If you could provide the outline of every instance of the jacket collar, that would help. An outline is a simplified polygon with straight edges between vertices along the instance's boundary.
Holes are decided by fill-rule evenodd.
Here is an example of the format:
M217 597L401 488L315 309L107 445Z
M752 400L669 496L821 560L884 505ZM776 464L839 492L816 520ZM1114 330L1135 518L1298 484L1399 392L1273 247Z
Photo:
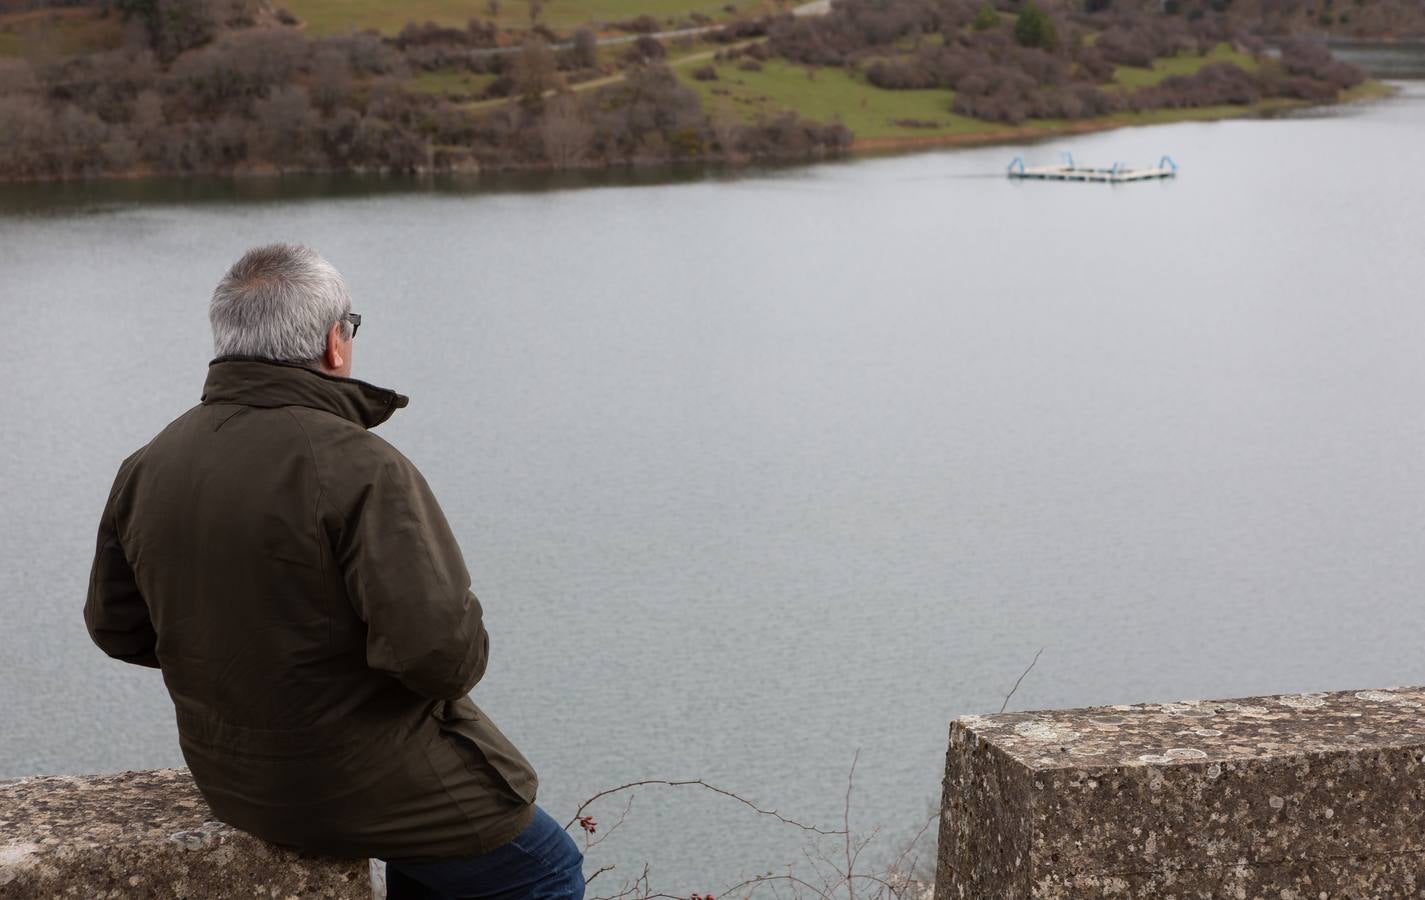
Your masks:
M385 421L398 409L408 405L408 398L391 390L380 388L356 379L329 375L301 365L245 356L222 356L210 361L201 401L205 404L229 403L259 407L301 406L326 411L370 429Z

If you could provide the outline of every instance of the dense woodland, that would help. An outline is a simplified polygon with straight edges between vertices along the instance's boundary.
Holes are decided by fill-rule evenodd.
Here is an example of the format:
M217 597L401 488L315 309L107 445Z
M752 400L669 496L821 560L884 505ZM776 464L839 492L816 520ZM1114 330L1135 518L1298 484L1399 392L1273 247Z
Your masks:
M617 56L624 77L600 88L571 90L581 82L610 74L588 30L560 36L538 26L520 35L516 46L492 24L473 19L464 29L413 23L390 39L371 31L309 38L282 9L256 0L111 0L104 9L125 24L126 43L116 49L67 57L0 58L0 179L52 179L140 173L180 174L267 171L401 171L599 166L691 160L801 159L847 153L854 136L841 124L810 122L792 113L749 121L725 110L712 114L664 63L665 46L647 36L630 43ZM1110 83L1118 65L1140 66L1182 53L1204 53L1225 43L1259 55L1263 35L1322 22L1321 5L1291 0L1170 0L1165 15L1158 0L1089 0L1063 3L1002 0L995 5L958 0L838 0L829 16L738 22L709 36L729 47L719 57L753 67L773 55L809 67L831 66L854 70L882 89L951 88L954 112L992 122L1017 123L1029 118L1075 119L1131 110L1254 103L1272 97L1328 102L1363 77L1314 42L1287 41L1279 58L1258 57L1251 70L1223 62L1132 91ZM413 73L452 69L486 74L480 93L460 101L408 88ZM1336 1L1332 24L1374 16L1394 29L1407 28L1423 4ZM0 0L10 10L34 0Z

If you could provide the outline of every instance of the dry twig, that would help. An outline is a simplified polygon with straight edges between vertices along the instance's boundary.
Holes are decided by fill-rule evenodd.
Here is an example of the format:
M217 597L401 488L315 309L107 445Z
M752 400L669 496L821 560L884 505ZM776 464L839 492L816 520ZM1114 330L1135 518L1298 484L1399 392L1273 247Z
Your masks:
M624 823L630 811L636 795L630 794L629 798L623 811L615 822L609 827L604 832L601 836L591 839L585 833L585 849L586 851L600 844Z
M1045 648L1041 647L1038 651L1029 665L1021 674L1010 691L1005 697L1001 708L1000 713L1004 713L1011 699L1018 689L1023 680L1035 666Z
M806 824L761 807L742 796L699 779L679 780L651 779L632 782L597 793L580 805L565 830L580 822L591 832L592 819L585 815L586 810L603 797L644 786L697 786L736 800L761 815L768 816L817 836L809 839L801 851L809 869L798 875L793 864L787 864L785 875L770 871L731 885L715 895L720 900L750 900L756 891L765 887L773 900L904 900L913 884L919 842L941 814L939 810L927 819L887 869L870 874L856 871L864 851L882 834L879 825L864 836L854 836L851 829L851 809L860 750L856 751L851 762L843 803L842 828L833 830ZM645 862L638 876L624 882L617 894L589 898L596 900L713 900L714 895L668 893L651 888L651 867ZM609 832L621 825L631 809L631 799ZM1038 653L1010 692L1010 697L1040 657ZM615 867L606 864L586 880L586 884ZM818 840L823 837L837 837L837 843L825 848ZM834 861L839 843L843 861ZM590 848L607 836L607 831L600 839L586 843ZM819 887L807 878L821 881Z
M613 865L606 865L601 867L585 879L585 885L586 887L596 878L600 875L615 868Z
M855 855L860 855L852 852L852 840L849 823L851 800L856 766L859 759L859 748L855 751L848 776L848 783L845 797L843 821L843 832L846 850L846 869L844 874L848 900L855 900L853 883Z
M615 793L643 786L656 785L675 787L690 786L699 786L718 794L734 799L762 815L773 817L786 824L794 826L805 831L827 836L844 834L844 831L830 830L807 824L785 817L775 810L764 809L736 793L708 783L700 779L678 780L648 779L625 784L599 792L582 803L577 809L573 818L564 826L566 831L576 823L585 810L597 800Z

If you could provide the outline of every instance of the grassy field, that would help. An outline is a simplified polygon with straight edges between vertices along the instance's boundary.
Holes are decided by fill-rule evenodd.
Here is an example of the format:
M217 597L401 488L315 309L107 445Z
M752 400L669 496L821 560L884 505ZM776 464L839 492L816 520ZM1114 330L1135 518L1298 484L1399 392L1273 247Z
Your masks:
M699 81L692 78L688 68L677 69L681 77L701 94L708 110L730 109L748 121L792 109L811 119L828 122L839 120L859 137L905 137L921 135L971 132L984 129L984 123L948 112L954 93L946 90L886 91L869 85L862 76L839 69L815 69L811 74L803 67L781 60L770 60L757 72L741 71L734 62L717 65L718 81ZM933 129L898 126L895 120L914 120L937 123Z
M1249 54L1234 50L1229 44L1221 43L1204 56L1189 53L1181 54L1175 57L1155 60L1151 69L1138 67L1120 66L1115 69L1115 83L1118 87L1126 89L1156 85L1168 76L1193 74L1208 63L1233 63L1248 71L1254 71L1258 66L1257 61Z
M21 56L36 58L52 55L59 56L117 47L122 44L124 36L123 28L116 16L103 17L94 8L43 9L0 15L0 56Z
M406 0L398 4L383 0L284 0L283 5L304 22L308 31L317 35L370 28L385 34L395 34L409 21L432 21L442 25L463 27L470 18L491 19L489 0ZM603 0L541 0L541 21L547 26L562 31L585 25L599 26L649 15L672 28L696 11L715 20L725 20L733 15L725 8L730 5L739 13L754 13L778 8L773 0ZM502 27L520 29L530 25L528 0L496 0L494 18Z
M1222 106L1191 109L1167 109L1138 113L1122 113L1100 119L1083 121L1031 120L1015 127L968 118L950 112L955 92L942 89L891 91L873 87L858 73L849 74L841 69L816 69L812 75L805 68L781 60L765 62L761 71L742 71L735 62L717 64L718 80L699 81L692 78L690 68L679 69L680 77L700 93L708 110L730 110L749 121L792 109L815 120L843 122L860 140L877 144L942 140L949 142L1011 132L1027 134L1190 120L1206 120L1247 116L1298 105L1287 101L1269 101L1252 106ZM1189 75L1208 63L1232 62L1250 71L1258 66L1253 58L1222 44L1206 55L1188 54L1156 61L1152 68L1118 67L1113 87L1124 90L1156 84L1170 75ZM1363 87L1343 98L1349 100L1378 96L1377 88ZM901 122L934 123L934 127L914 127Z
M476 95L498 77L491 74L480 74L459 70L449 69L430 72L420 72L404 83L406 89L420 93L436 94L451 97L467 97Z

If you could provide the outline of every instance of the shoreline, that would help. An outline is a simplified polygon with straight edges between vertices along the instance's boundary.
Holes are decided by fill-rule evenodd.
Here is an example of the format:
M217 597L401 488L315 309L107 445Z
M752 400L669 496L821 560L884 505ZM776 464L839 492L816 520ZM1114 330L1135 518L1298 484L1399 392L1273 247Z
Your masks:
M1240 107L1203 107L1117 115L1049 124L1028 124L993 127L983 132L915 135L879 138L854 138L846 153L778 158L751 158L701 157L678 160L632 161L617 165L585 165L558 168L546 165L485 168L466 160L454 165L433 164L408 171L350 168L284 170L272 165L176 174L136 169L85 176L52 178L0 178L0 187L11 185L131 183L144 180L183 182L198 179L232 179L251 183L279 181L289 177L399 177L462 176L478 179L484 176L535 174L587 174L681 168L734 171L759 168L810 165L833 160L848 160L948 149L1006 145L1085 135L1125 128L1253 118L1268 119L1277 113L1310 109L1327 109L1386 100L1399 93L1399 88L1384 81L1369 80L1332 103L1312 103L1308 101L1268 101Z
M851 147L851 156L868 156L915 152L948 147L983 147L1098 133L1117 129L1196 122L1210 122L1253 118L1268 119L1280 112L1313 109L1328 109L1387 100L1399 93L1399 88L1384 81L1369 80L1334 102L1322 104L1305 101L1268 101L1240 107L1209 107L1187 108L1168 111L1177 114L1122 113L1111 116L1071 121L1051 126L1028 124L1004 127L997 130L964 134L933 134L884 138L854 138Z

